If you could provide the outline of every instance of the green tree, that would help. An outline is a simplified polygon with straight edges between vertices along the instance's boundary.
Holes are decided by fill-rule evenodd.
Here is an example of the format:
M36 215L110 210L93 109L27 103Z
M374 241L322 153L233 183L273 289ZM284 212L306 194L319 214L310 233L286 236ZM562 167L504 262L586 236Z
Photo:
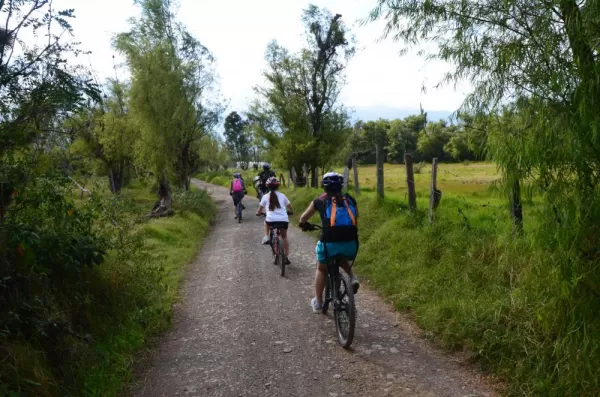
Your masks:
M67 121L67 127L72 129L76 132L78 139L74 144L75 151L79 146L81 152L99 162L101 167L101 173L107 175L110 190L114 193L118 193L126 182L127 173L131 168L134 158L134 153L139 132L137 125L130 115L127 107L128 99L128 91L127 87L111 79L108 85L109 96L103 102L101 106L86 111Z
M422 112L418 115L411 115L402 120L398 119L390 121L390 128L388 132L388 139L389 143L387 148L389 155L389 160L398 163L402 163L404 160L404 153L411 153L416 155L419 133L424 129L427 123L427 113Z
M552 355L538 361L527 358L529 370L517 374L523 381L517 393L553 395L593 395L599 388L597 349L590 347L588 336L598 327L596 303L599 295L600 275L598 268L598 253L600 206L600 64L598 56L598 25L600 10L596 1L558 0L554 1L510 0L453 0L433 1L379 0L369 19L386 19L385 34L412 46L432 42L430 58L449 62L454 68L445 79L445 83L468 79L473 87L462 108L474 114L490 114L487 141L488 156L499 166L507 187L516 186L519 180L534 184L541 192L540 214L533 236L543 249L545 268L535 271L554 275L544 279L544 302L549 311L537 315L552 318L552 324L543 325L550 342L537 340L532 343L551 344ZM573 356L591 358L574 362ZM579 379L595 379L588 383Z
M300 85L297 89L306 103L312 136L316 141L317 146L326 141L324 128L328 114L337 111L339 94L344 84L344 77L343 73L349 60L355 53L348 30L341 20L341 14L332 15L329 11L310 5L303 13L302 19L304 23L309 46L300 54L300 60L304 67L300 76ZM316 169L319 165L323 165L321 159L311 156L312 174L312 187L318 186Z
M117 35L115 42L115 47L125 55L132 74L130 97L131 112L143 131L138 150L142 161L150 166L159 178L159 190L167 196L161 198L169 201L169 176L182 188L189 189L191 176L199 166L199 146L202 139L217 124L221 109L216 92L216 78L213 55L200 42L189 34L183 25L176 21L171 0L138 0L142 10L141 17L132 21L131 31Z
M544 199L548 215L542 218L553 224L540 230L553 230L586 252L592 249L587 245L585 236L596 233L596 221L600 216L600 115L597 109L600 102L600 68L597 55L597 24L600 12L595 2L558 1L492 0L483 1L467 0L423 1L379 0L370 17L372 21L383 17L387 23L384 33L404 42L408 47L434 41L436 50L427 57L450 62L455 68L443 81L452 82L469 78L473 87L462 108L476 114L499 113L503 111L498 104L515 103L511 112L517 111L525 121L526 128L519 133L530 136L519 153L504 144L490 150L491 158L497 162L506 178L515 174L527 175L546 192ZM528 158L527 168L509 169L522 163L513 161L511 157ZM579 219L577 231L572 228L567 219Z
M96 85L77 68L65 63L65 56L82 54L73 42L65 39L64 34L73 31L68 20L73 17L73 10L54 10L49 1L23 0L0 5L0 54L0 222L4 219L7 210L13 201L13 192L23 187L31 178L32 169L40 156L52 150L53 145L68 146L70 137L57 128L70 113L84 107L87 98L100 99ZM35 37L42 34L46 35L43 45L36 41L23 39L24 35Z
M432 161L433 158L437 158L442 161L448 157L445 154L444 147L449 141L452 135L453 129L452 127L448 127L445 121L441 120L437 122L431 122L426 125L425 129L420 132L419 135L417 144L418 152L418 158L421 160Z
M224 132L226 140L226 144L233 159L241 164L242 168L246 169L250 156L251 138L247 127L248 122L241 117L237 112L233 111L225 118Z

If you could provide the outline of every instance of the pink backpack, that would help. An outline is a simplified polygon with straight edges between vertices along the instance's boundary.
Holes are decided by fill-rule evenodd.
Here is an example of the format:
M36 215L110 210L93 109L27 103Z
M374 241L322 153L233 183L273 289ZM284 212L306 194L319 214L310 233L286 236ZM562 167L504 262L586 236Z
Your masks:
M243 188L242 183L240 179L234 179L232 187L232 191L235 192L242 192L243 190Z

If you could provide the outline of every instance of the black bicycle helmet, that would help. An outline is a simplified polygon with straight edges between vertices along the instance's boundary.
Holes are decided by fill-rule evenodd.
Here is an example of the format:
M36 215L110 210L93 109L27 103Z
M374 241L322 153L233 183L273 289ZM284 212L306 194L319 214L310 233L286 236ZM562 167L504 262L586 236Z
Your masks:
M321 186L327 190L328 188L331 189L341 188L344 182L344 177L341 175L335 172L328 172L323 176Z
M263 166L263 170L266 171L270 170L271 166L269 163L264 163Z

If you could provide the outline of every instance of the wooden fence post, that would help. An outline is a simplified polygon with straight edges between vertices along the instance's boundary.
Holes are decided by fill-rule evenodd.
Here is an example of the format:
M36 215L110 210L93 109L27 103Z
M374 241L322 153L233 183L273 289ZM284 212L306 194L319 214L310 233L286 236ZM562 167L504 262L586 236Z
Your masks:
M377 175L377 195L380 199L384 197L384 157L382 145L378 143L376 146L376 154L377 172L376 177Z
M355 193L358 197L360 194L359 181L358 177L358 173L356 157L354 157L353 156L352 161L353 174L354 180L353 179L354 184Z
M430 192L429 213L429 219L430 223L433 223L434 213L438 206L441 199L441 192L437 188L437 169L438 167L437 158L434 158L432 164L432 171Z
M519 179L515 178L511 186L510 195L510 211L514 226L514 230L517 235L521 235L523 231L523 215L521 201L520 184Z
M343 187L344 191L347 191L348 187L349 174L349 170L347 166L344 169L344 176L343 174L344 179L344 183Z
M410 211L416 211L416 194L414 177L413 162L413 158L411 154L407 153L404 156L406 171L406 176L408 191L408 202Z

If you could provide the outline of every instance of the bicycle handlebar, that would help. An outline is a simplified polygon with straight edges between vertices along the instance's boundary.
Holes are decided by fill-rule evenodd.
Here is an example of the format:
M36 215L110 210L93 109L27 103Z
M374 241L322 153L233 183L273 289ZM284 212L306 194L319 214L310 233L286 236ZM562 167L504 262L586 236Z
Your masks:
M313 231L318 229L322 229L322 226L314 224L308 223L307 221L302 228L303 231Z
M258 214L255 215L258 217L266 217L266 213L262 212L264 213ZM289 212L288 210L287 215L289 216L293 215L293 212Z

